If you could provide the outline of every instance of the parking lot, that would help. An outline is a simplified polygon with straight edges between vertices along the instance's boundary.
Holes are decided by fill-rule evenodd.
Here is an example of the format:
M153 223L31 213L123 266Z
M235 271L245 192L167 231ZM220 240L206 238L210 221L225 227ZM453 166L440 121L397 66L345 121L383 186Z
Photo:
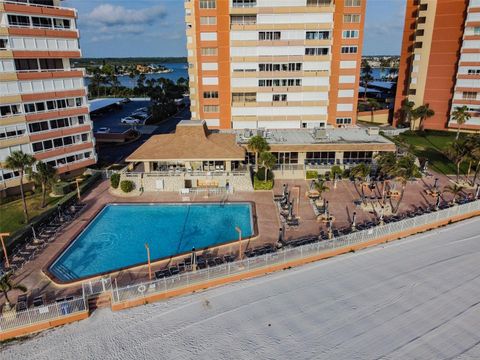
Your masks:
M121 109L113 109L107 112L102 115L92 117L93 125L94 132L97 132L99 128L104 127L109 128L111 133L122 133L131 128L131 125L124 124L120 123L121 119L129 116L138 109L144 107L148 107L150 103L149 101L141 100L133 100L130 102L122 105Z

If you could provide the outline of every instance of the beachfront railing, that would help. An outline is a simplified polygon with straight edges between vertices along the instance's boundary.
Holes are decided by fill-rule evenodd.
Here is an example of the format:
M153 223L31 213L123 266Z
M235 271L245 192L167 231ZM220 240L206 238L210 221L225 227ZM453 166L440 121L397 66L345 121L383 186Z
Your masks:
M79 297L71 300L53 303L20 311L13 309L0 315L0 333L6 331L18 328L24 328L46 322L49 322L74 315L74 314L86 312L88 311L88 307L84 297Z
M335 249L345 248L396 234L400 237L404 232L431 224L480 211L480 199L466 204L454 206L446 209L384 225L338 237L330 240L321 241L293 248L288 247L273 253L245 259L238 261L204 269L193 272L187 272L171 277L150 281L134 283L121 287L113 285L111 289L111 296L113 304L120 303L131 300L139 299L206 282L216 279L249 272L254 270L287 263L297 260L308 258Z

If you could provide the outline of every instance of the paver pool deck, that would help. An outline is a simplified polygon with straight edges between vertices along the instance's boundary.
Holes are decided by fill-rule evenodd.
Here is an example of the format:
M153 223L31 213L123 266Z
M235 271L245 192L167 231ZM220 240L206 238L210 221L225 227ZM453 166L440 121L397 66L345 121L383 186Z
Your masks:
M85 210L72 223L67 226L53 242L49 244L35 260L28 263L19 271L15 275L15 282L21 283L28 288L31 298L40 295L45 295L48 301L68 295L81 295L82 288L79 283L60 286L56 284L42 272L43 268L90 222L97 212L107 204L118 202L141 203L184 202L217 202L225 200L224 195L210 196L206 198L203 194L186 196L175 193L155 192L133 197L118 197L109 192L109 181L102 181L81 200L87 204ZM258 237L250 240L247 244L249 248L268 243L273 244L277 242L281 225L277 207L273 200L273 194L281 194L283 184L288 184L293 198L299 200L294 206L294 214L300 218L300 227L286 230L286 240L292 239L307 235L318 235L321 230L326 230L325 224L318 222L306 194L310 185L310 181L300 180L288 181L278 180L273 191L242 192L228 195L227 201L247 201L254 202L257 216ZM352 212L356 211L358 222L375 219L376 215L357 209L352 201L360 198L358 186L347 180L337 182L336 190L329 181L330 191L325 193L325 198L329 200L331 213L336 217L334 227L341 228L351 225ZM425 194L425 188L433 184L435 176L439 178L440 189L449 183L449 178L435 175L408 184L407 191L400 208L400 212L414 209L419 206L434 205L434 199ZM114 276L119 285L127 284L133 281L148 278L148 268L144 266L118 272ZM153 271L169 266L170 259L152 264ZM231 253L238 253L238 247L237 243L231 243L225 251ZM17 293L13 290L10 297L15 301ZM445 200L451 200L451 196L447 194ZM4 302L3 295L0 299L0 304Z

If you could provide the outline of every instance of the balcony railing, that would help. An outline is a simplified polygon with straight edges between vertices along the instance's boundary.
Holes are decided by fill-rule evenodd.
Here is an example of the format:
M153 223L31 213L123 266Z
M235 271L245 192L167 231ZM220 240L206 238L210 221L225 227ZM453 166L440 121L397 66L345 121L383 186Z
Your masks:
M67 10L72 11L76 13L76 9L75 8L61 7L52 5L42 4L36 3L35 0L21 0L17 1L13 0L0 0L0 3L6 4L19 5L24 5L38 7L55 9L62 10Z

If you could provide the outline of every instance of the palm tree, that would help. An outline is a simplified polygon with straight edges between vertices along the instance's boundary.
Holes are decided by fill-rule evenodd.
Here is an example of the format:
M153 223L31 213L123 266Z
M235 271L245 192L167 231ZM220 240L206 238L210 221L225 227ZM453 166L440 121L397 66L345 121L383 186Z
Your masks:
M377 155L375 159L376 161L377 169L379 173L383 177L382 192L382 198L385 202L387 176L391 175L396 167L397 163L397 155L393 152L382 152Z
M402 188L397 206L394 212L398 212L400 205L403 200L407 185L409 180L413 178L417 178L421 176L419 167L415 164L415 157L412 155L409 155L399 158L395 166L391 171L391 175L394 176L397 181L400 181Z
M365 102L367 98L367 92L369 83L373 80L372 71L372 70L371 66L367 63L366 63L363 68L362 71L361 79L363 87L364 87L364 98Z
M412 118L414 114L414 111L415 103L411 101L406 100L403 104L401 108L401 110L403 117L403 121L409 123L409 124L412 129Z
M453 199L452 201L455 205L456 201L456 198L463 192L465 188L464 187L457 184L451 184L453 185L448 185L444 187L443 192L446 193L450 193L453 195Z
M260 153L267 151L269 151L270 148L267 142L262 136L257 135L252 137L251 137L248 142L248 147L250 151L254 152L255 156L255 172L258 172L258 157Z
M467 173L467 177L469 178L473 164L476 163L475 168L474 178L473 179L472 184L475 184L478 174L480 171L480 136L471 134L467 137L465 141L465 145L467 149L469 164Z
M42 203L41 207L44 208L46 205L46 192L48 187L55 181L56 177L56 171L54 167L39 160L36 165L36 171L32 171L32 169L29 169L28 175L30 179L32 179L37 185L41 186L42 192Z
M326 184L324 180L316 180L314 183L315 190L317 191L320 197L321 199L324 192L328 192L330 189Z
M10 300L8 297L8 293L12 290L19 290L23 292L24 294L27 290L27 288L21 284L14 284L11 279L13 272L9 272L5 274L0 278L0 290L3 294L4 295L6 300L5 305L6 310L10 310L11 306L10 305Z
M265 183L267 182L268 178L268 171L272 169L275 165L277 161L277 158L271 153L267 151L263 151L260 155L260 161L262 165L262 166L265 170L265 180L264 178Z
M456 181L459 181L461 163L464 161L469 154L467 145L465 147L466 141L454 141L446 150L446 156L454 163L456 170Z
M369 166L364 163L361 163L351 168L350 173L351 176L362 181L361 187L361 191L362 201L366 200L365 199L364 190L364 184L371 171L371 170L370 166Z
M456 107L454 111L452 113L452 118L457 124L457 129L456 140L460 139L459 138L461 126L467 122L471 117L468 106L465 105L460 107Z
M430 109L428 102L427 104L422 105L415 109L414 112L415 116L419 118L420 119L419 130L422 131L424 130L424 127L426 119L431 117L435 115L435 114L434 110Z
M24 193L23 180L24 176L29 169L35 164L36 160L32 155L23 153L22 151L16 151L11 153L11 155L6 158L5 165L7 169L13 170L19 172L20 190L23 206L25 221L27 224L29 220L28 210Z
M373 99L369 98L367 101L369 105L371 113L371 121L373 124L374 120L374 110L375 110L381 107L380 106L379 102L375 99Z

